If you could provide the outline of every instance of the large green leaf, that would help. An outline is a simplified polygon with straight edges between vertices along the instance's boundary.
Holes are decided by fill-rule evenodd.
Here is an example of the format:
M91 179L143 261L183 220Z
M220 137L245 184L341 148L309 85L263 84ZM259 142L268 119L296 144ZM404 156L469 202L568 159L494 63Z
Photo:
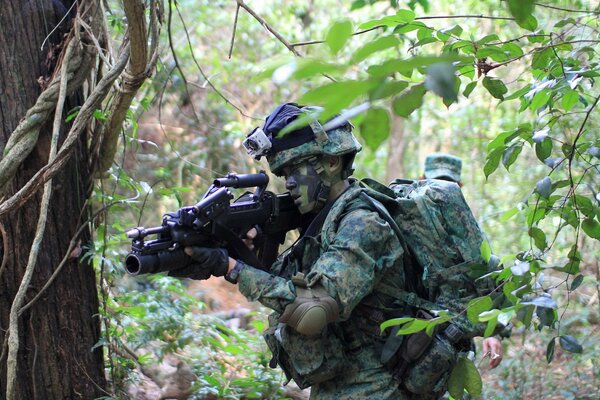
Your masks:
M569 90L563 94L561 104L563 108L565 111L569 111L574 107L577 102L579 98L579 94L577 91L573 90Z
M539 228L535 227L531 227L528 232L529 236L534 239L534 242L537 248L541 250L545 250L547 246L546 237L545 233Z
M344 45L347 41L352 35L353 31L353 26L351 21L347 20L342 20L334 23L330 28L326 36L326 43L331 50L332 54L336 54L342 49Z
M322 116L325 118L337 113L344 108L348 107L355 100L359 97L365 96L375 87L377 83L372 81L356 81L351 80L347 81L341 81L329 83L311 90L302 95L298 101L304 104L309 104L323 106L327 112Z
M428 90L451 102L456 101L458 94L455 89L455 67L450 63L436 63L428 67L426 74L425 85Z
M504 94L508 93L508 90L505 85L501 80L493 78L486 76L483 80L483 85L493 97L502 100L504 99Z
M570 335L561 335L559 338L559 342L562 348L567 351L580 354L583 352L583 348L576 338Z
M508 171L510 167L517 159L522 150L523 144L522 142L517 142L508 147L504 152L502 156L502 162L505 167Z
M486 179L498 168L504 149L504 146L493 149L490 153L489 151L486 162L484 166L484 172Z
M477 368L471 360L465 357L459 357L457 365L454 368L450 376L448 383L448 391L453 398L462 400L465 389L471 396L480 397L482 390L482 380Z
M388 138L390 130L390 119L388 111L386 109L378 107L373 107L368 110L361 124L361 134L367 146L374 151L378 149L381 144Z
M508 7L510 12L518 23L520 23L526 20L528 16L532 14L535 6L535 0L507 0Z
M589 218L583 221L581 225L582 228L585 233L592 238L600 240L600 224L599 222L593 219Z
M423 84L419 84L412 87L410 89L394 99L393 104L393 109L395 114L402 117L406 118L414 111L420 107L423 103L423 98L426 92L425 86Z
M481 297L473 299L468 303L467 308L467 317L473 324L477 324L479 321L479 315L483 312L489 311L493 305L493 300L488 296L484 296L486 297Z
M382 36L366 44L360 48L353 54L351 59L351 63L357 63L362 61L374 53L399 45L400 42L396 36Z

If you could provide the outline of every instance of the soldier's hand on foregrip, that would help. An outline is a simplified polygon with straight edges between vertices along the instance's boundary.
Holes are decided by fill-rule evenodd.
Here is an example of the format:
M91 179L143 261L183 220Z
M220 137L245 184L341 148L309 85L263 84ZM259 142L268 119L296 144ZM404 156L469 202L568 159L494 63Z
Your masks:
M223 276L228 272L229 258L227 250L220 248L192 247L185 247L185 253L193 259L194 263L182 268L169 271L168 275L173 277L188 278L199 280L205 280L213 276Z

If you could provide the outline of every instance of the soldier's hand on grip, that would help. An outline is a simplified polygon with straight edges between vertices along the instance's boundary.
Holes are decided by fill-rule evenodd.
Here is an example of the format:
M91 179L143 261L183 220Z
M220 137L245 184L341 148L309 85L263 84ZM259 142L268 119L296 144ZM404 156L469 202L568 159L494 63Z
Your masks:
M169 271L168 275L173 277L188 278L199 280L205 280L213 276L224 276L228 270L229 259L227 250L220 248L192 247L185 247L185 253L193 259L194 263L182 268Z

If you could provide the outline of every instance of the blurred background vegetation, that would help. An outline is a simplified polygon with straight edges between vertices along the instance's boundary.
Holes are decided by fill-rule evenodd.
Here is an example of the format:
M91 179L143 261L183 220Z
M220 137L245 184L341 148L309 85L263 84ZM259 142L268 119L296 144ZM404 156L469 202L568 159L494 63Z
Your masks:
M447 152L463 158L463 192L495 251L503 260L516 307L501 311L515 323L512 339L505 340L505 358L498 370L487 370L485 360L480 363L484 384L483 399L591 399L600 397L600 274L599 175L598 94L598 2L569 0L542 3L506 1L398 1L356 0L218 1L180 0L165 7L162 50L157 72L142 88L130 112L112 168L95 188L95 208L103 211L96 221L96 239L86 250L96 263L102 295L104 343L108 347L107 366L115 398L150 398L161 391L164 399L173 391L190 398L280 398L293 395L281 387L283 376L268 367L270 356L259 335L265 320L264 311L240 298L233 287L217 282L185 282L161 276L129 278L121 265L130 244L123 233L132 226L158 226L162 214L196 202L217 174L255 172L268 167L246 156L240 142L280 102L311 100L332 114L368 103L369 110L351 117L364 148L356 161L356 176L388 182L397 177L417 179L423 172L423 160L431 152ZM437 72L423 59L414 69L394 71L373 84L374 69L392 61L424 56L438 56L443 52L455 56ZM116 42L127 27L115 4L107 15ZM425 82L428 92L415 100L406 93ZM274 177L270 189L283 192L283 182ZM537 307L534 317L519 316ZM174 390L173 379L185 382ZM527 263L526 272L514 267Z

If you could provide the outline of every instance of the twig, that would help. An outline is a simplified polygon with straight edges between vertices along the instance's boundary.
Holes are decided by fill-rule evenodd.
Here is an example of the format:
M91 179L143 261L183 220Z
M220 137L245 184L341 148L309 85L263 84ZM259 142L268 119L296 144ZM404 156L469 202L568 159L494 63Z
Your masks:
M481 19L504 20L514 20L514 17L500 17L488 16L480 14L478 15L455 15L433 16L416 17L415 20L420 20L441 19L453 19L470 18Z
M43 50L44 46L46 42L50 37L54 31L58 29L62 23L67 17L70 13L73 8L78 2L74 1L70 8L56 25L48 34L45 38L41 45L40 50Z
M230 60L232 55L233 50L235 37L238 19L240 7L239 3L236 8L234 23L232 33L230 48L228 56Z
M535 5L546 8L562 11L576 13L596 14L600 13L599 11L589 10L579 10L563 8L546 4L538 3L536 1Z
M252 9L242 0L236 0L238 5L243 8L252 16L266 29L270 32L287 48L295 55L299 57L303 57L285 38L274 29L259 15Z
M290 44L292 47L296 47L308 45L325 43L325 41L323 40L313 40L311 41L299 42ZM355 36L370 32L379 28L381 28L386 27L383 25L379 25L365 30L359 31L353 33L352 36Z
M187 78L182 69L178 60L176 52L173 43L171 27L172 21L172 8L171 4L172 0L169 0L169 8L167 20L167 34L169 46L172 54L176 69L178 70L184 82L184 88L190 104L192 111L194 120L198 123L200 123L200 120L196 111L193 100L188 88L188 82Z
M259 119L246 114L239 106L232 103L209 79L196 59L192 44L190 39L188 30L182 15L181 14L176 4L176 9L179 17L184 27L184 31L186 36L189 50L191 56L197 68L210 87L228 104L235 108L242 115L249 118Z

